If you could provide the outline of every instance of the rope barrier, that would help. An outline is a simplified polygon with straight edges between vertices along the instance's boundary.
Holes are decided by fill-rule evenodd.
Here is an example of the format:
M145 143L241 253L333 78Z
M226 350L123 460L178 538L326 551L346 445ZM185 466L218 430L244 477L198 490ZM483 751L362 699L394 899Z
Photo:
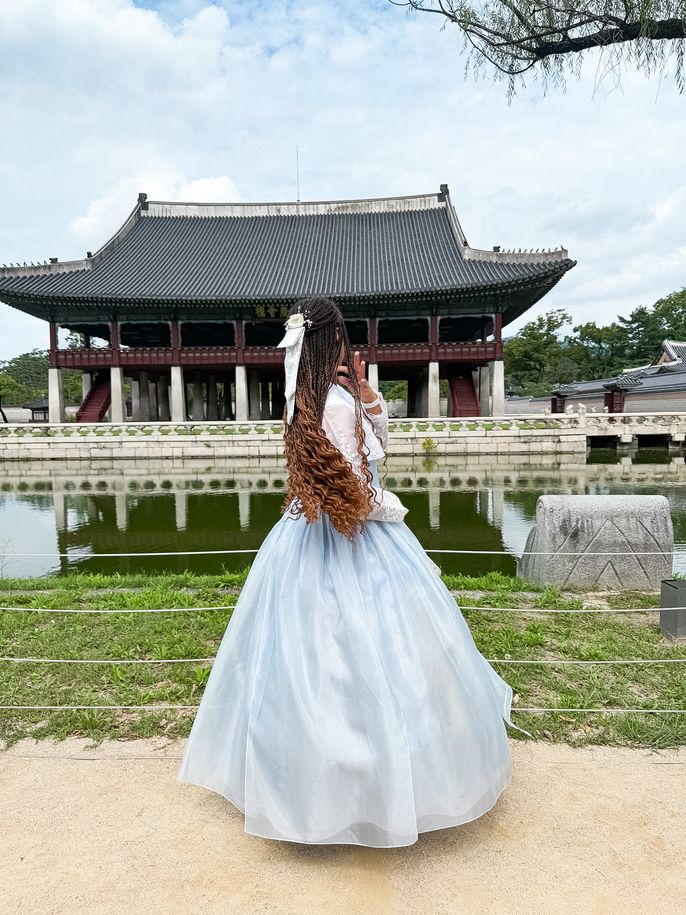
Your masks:
M653 556L670 557L674 555L686 554L686 549L676 549L668 551L627 551L621 552L595 551L571 551L567 552L561 551L523 551L520 556L572 556L578 558L605 556L620 556L625 558L633 556ZM467 555L498 555L513 558L517 558L514 554L495 550L491 551L485 550L456 550L435 548L424 550L428 553L437 553Z
M0 662L16 662L49 663L90 664L161 664L184 663L201 663L214 662L215 657L203 658L187 658L153 659L138 658L132 659L61 659L26 657L0 657Z
M686 663L686 658L635 659L528 659L493 658L486 659L489 663L519 665L644 665ZM87 613L172 613L234 610L236 602L228 605L182 608L134 608L112 609L17 607L0 607L0 612ZM10 711L33 710L47 711L74 710L104 710L161 711L198 709L199 705L156 704L152 705L0 705L0 710ZM216 658L124 659L65 659L0 657L0 662L64 664L138 664L213 663ZM659 611L660 607L634 608L577 608L559 609L543 607L498 607L463 605L460 610L518 613L653 613ZM636 714L686 714L686 709L606 708L564 708L521 707L512 708L512 712L535 713ZM222 555L257 553L257 549L182 552L89 554L89 558L105 557L116 558L120 557ZM514 558L512 554L501 551L431 549L424 552L463 555L496 555ZM19 553L4 558L70 556L74 553L44 554ZM549 555L578 557L578 553L526 552L522 555L544 556ZM583 556L625 556L627 553L589 552ZM632 553L636 556L669 556L674 553L655 552ZM686 607L675 607L670 610L684 610ZM673 552L686 554L686 549Z
M686 663L686 658L639 659L499 659L496 658L492 659L486 659L491 663L515 664L548 665L564 664L577 665L594 665L598 664L623 665Z
M686 609L686 607L678 607L662 608L658 606L642 608L581 608L561 609L541 607L496 607L473 605L462 605L458 604L459 610L495 612L536 613L582 614L654 613L664 609L677 611ZM179 608L140 608L104 609L21 607L0 607L0 612L73 613L77 614L92 613L135 613L133 614L199 612L234 609L237 604L201 607Z
M124 553L86 553L84 558L170 557L247 554L259 552L259 548L223 550L146 552ZM520 556L570 556L578 558L606 556L659 556L665 558L677 555L686 555L686 549L676 549L668 551L655 551L619 552L604 551L594 552L590 551L581 553L577 551L562 552L558 551L523 551ZM437 548L425 549L425 553L436 553L462 555L477 555L500 556L508 558L518 558L515 554L499 550L456 550ZM70 552L32 553L4 553L2 559L23 558L75 558L78 548Z
M143 710L166 711L172 709L197 709L199 705L0 705L0 710L87 710L110 709L128 709Z
M166 711L175 709L182 710L197 709L199 705L171 705L0 705L0 710L112 710L116 709ZM686 714L686 709L620 708L575 708L553 707L549 708L539 707L512 707L511 712L539 713L537 712L550 713L560 712L571 713L608 714L631 713L660 714Z
M103 664L161 664L184 663L211 663L215 662L215 657L194 658L147 659L143 658L127 659L62 659L27 657L0 657L0 662L35 663ZM686 663L686 657L682 658L632 659L517 659L485 658L490 663L546 665L568 664L583 665L608 664L617 665L652 664Z
M607 714L630 713L671 714L686 714L686 709L659 709L637 708L559 708L520 707L516 708L512 708L512 712L524 712L528 713L547 712L584 713L603 713Z
M72 609L21 607L0 607L0 612L25 612L58 613L164 613L195 612L213 610L221 610L234 609L236 605L225 605L191 608L133 608L111 609L90 609L76 608Z
M612 613L639 613L656 612L662 609L658 606L646 608L583 608L559 609L540 607L523 608L478 606L458 605L460 610L498 612L545 613L557 613L564 614L587 613L593 614ZM669 608L670 610L677 610L686 609L686 607Z

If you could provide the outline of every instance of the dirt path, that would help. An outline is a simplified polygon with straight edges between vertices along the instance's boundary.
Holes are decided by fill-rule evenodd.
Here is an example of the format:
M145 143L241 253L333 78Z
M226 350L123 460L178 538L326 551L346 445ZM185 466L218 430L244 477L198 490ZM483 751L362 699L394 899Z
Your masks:
M242 816L220 795L175 781L183 743L157 740L106 743L91 751L84 740L70 739L62 743L23 741L0 755L0 911L14 915L56 913L144 913L148 915L179 913L263 913L285 915L420 913L555 913L682 913L686 894L686 749L658 752L600 747L573 750L570 746L512 741L514 779L490 812L470 824L421 836L416 845L402 849L378 850L339 846L302 846L263 840L244 834Z

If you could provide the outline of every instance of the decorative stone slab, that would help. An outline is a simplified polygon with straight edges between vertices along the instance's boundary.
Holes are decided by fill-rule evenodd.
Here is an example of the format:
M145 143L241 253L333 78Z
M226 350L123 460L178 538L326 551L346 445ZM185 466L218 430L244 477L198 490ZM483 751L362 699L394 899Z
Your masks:
M595 588L613 590L659 590L662 580L672 577L674 537L669 504L664 496L625 496L545 495L538 498L536 513L536 524L528 537L524 553L518 564L518 576L537 583L584 589Z

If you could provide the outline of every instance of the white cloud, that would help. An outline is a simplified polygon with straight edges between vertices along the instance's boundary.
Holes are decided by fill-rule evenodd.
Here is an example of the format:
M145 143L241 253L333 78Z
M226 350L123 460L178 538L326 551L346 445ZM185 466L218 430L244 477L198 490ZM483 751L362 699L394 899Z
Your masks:
M390 4L355 0L269 0L257 3L168 0L135 4L130 0L3 0L0 21L0 104L5 142L0 150L0 262L78 257L101 246L123 221L142 190L153 199L282 200L295 198L295 144L300 148L301 196L305 199L406 194L435 190L447 180L469 242L478 247L566 247L579 263L530 315L558 306L567 306L577 320L612 320L617 313L647 303L684 284L683 211L686 194L680 152L686 145L683 98L671 87L627 73L623 92L594 93L595 62L590 59L581 81L543 98L535 87L506 103L504 85L464 79L458 42L430 16L408 16ZM20 316L0 338L0 359L35 345L36 322Z
M93 239L100 239L103 243L118 230L135 203L138 192L145 192L151 200L198 202L229 202L241 200L240 195L233 181L227 176L223 175L192 179L178 171L172 164L159 160L148 164L145 168L133 169L125 174L101 197L90 202L83 213L76 216L69 222L69 229L73 237L78 238L85 245L89 245ZM137 188L136 196L132 196L132 188Z

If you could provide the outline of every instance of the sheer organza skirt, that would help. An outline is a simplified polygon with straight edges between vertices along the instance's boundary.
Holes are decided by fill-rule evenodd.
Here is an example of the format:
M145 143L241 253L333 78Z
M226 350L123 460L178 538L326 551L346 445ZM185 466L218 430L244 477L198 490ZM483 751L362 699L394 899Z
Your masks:
M302 843L346 843L382 847L412 845L419 833L469 822L488 811L511 780L511 761L505 721L510 722L512 690L480 653L459 608L414 534L405 523L371 521L352 545L334 527L326 514L312 524L284 513L269 532L255 558L220 645L189 736L177 779L220 793L245 814L245 831L259 836ZM376 461L371 464L378 485Z

